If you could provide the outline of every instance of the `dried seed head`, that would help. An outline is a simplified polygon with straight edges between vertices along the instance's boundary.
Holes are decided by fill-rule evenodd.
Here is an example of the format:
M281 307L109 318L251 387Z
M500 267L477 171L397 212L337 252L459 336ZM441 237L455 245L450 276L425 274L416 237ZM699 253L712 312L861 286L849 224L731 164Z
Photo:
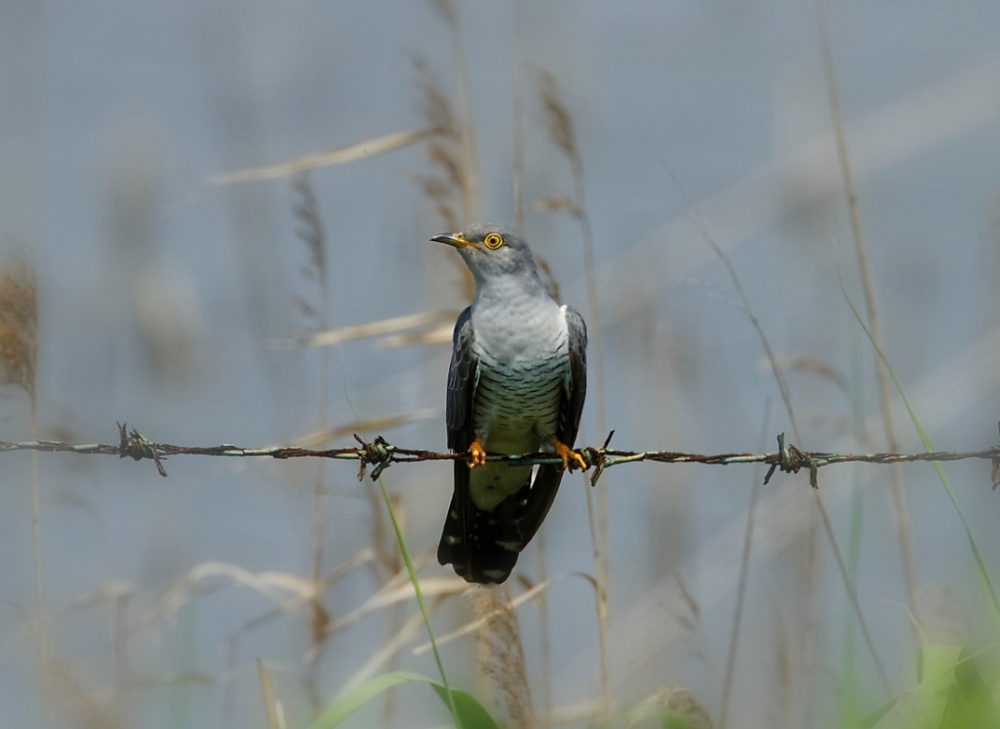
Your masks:
M708 713L691 690L678 686L668 686L659 690L644 700L640 706L650 710L653 715L662 719L664 726L673 726L677 724L693 729L712 729L713 724ZM633 722L626 726L630 729L638 722Z
M452 0L431 0L432 7L453 30L457 27L457 13Z
M38 320L37 285L34 272L23 251L15 250L0 269L0 385L13 385L22 387L32 399L35 395L36 364L37 358L37 330Z
M570 158L575 158L577 154L574 129L571 117L560 96L558 86L553 75L547 72L541 72L539 80L539 90L546 115L550 136L554 144L558 147Z
M511 608L507 597L503 590L485 589L471 591L470 595L476 615L487 619L478 634L480 670L489 681L495 697L502 706L510 720L508 725L520 727L530 726L533 718L532 703L517 616Z
M439 79L425 59L419 56L414 56L412 61L418 76L417 82L420 93L420 100L417 107L418 111L424 118L431 129L454 140L459 138L459 128L449 99L442 87Z

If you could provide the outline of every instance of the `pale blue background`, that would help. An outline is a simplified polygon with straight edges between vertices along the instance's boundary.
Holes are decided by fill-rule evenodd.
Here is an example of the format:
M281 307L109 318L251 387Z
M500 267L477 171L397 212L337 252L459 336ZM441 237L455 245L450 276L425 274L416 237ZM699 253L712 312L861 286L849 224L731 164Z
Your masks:
M193 445L281 443L315 430L320 377L331 379L330 425L443 406L446 346L381 349L368 339L332 350L327 373L317 351L274 351L267 341L290 336L304 323L291 298L315 293L298 271L307 259L292 212L297 200L286 179L217 189L204 184L213 174L285 160L422 125L413 54L425 57L450 92L455 80L450 31L429 6L416 2L73 3L24 0L0 4L0 239L28 249L41 286L40 409L42 437L114 443L119 419L158 441ZM838 263L855 305L863 306L845 200L836 163L815 6L810 2L563 2L523 3L519 41L525 73L526 236L551 264L567 301L588 313L579 229L571 219L537 211L533 201L573 190L568 163L548 141L534 83L540 69L554 73L578 131L595 240L605 350L608 423L620 448L720 452L757 450L768 405L767 449L790 427L755 333L721 263L685 216L694 215L729 253L760 325L783 360L801 354L852 375L871 444L850 437L851 401L831 383L807 372L787 375L806 447L834 451L883 449L871 348L857 330L838 285ZM994 2L831 2L830 38L887 354L937 448L962 450L996 443L1000 251L1000 14ZM176 457L162 480L148 462L42 456L43 540L52 652L92 700L130 726L264 726L254 657L267 660L292 727L310 718L301 676L309 641L305 610L280 619L244 639L235 672L226 670L232 631L273 604L243 587L215 591L129 636L128 678L138 684L196 672L215 682L144 686L115 697L111 607L70 608L112 584L128 586L131 625L192 567L207 561L310 574L313 464ZM607 473L610 505L612 664L616 701L625 709L666 684L688 685L717 719L752 469L640 464ZM806 476L777 477L762 492L730 726L773 726L783 716L798 726L836 704L849 611L828 543L819 538L815 573L807 565L814 507ZM459 271L444 250L425 241L444 227L411 178L428 171L424 145L311 173L328 237L333 327L463 304ZM888 493L888 468L843 466L821 471L820 480L842 551L847 549L852 487L865 494L859 595L896 691L915 685L914 647ZM550 609L553 701L561 708L599 696L600 679L592 589L569 571L594 571L582 481L567 481L546 527ZM34 609L28 455L0 455L0 726L41 726L34 646L27 619ZM512 4L469 1L459 7L480 157L484 217L510 222L516 34ZM905 468L918 588L933 606L928 619L965 612L972 644L984 609L961 526L930 466ZM410 548L420 554L435 547L450 488L448 465L392 467L384 481L402 499ZM331 570L370 543L371 509L350 462L328 466L326 567ZM385 622L376 616L333 638L319 670L321 696L328 699L387 639ZM988 462L947 466L988 565L1000 564ZM398 696L396 727L443 723L442 708L413 687ZM382 433L399 446L444 448L443 414ZM360 605L378 586L363 569L326 594L334 618ZM545 706L535 607L520 612L535 709ZM29 438L26 399L7 387L0 402L0 440ZM474 642L466 638L444 649L458 684L475 692ZM442 634L468 618L464 600L453 599L434 618ZM886 699L859 643L866 707ZM676 627L689 612L676 588L678 573L700 608L693 629ZM912 427L900 411L896 421L903 450L921 449ZM597 446L593 380L582 440ZM400 665L433 675L433 662L404 653ZM522 557L524 575L537 577L537 546ZM353 725L373 725L383 714L372 709ZM451 575L431 561L425 578ZM167 333L142 318L144 304ZM778 677L786 659L794 678Z

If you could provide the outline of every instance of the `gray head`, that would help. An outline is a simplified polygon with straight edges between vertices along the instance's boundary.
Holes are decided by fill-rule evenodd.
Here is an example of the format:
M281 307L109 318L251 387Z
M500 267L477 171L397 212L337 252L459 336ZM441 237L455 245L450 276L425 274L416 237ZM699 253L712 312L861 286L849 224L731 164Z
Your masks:
M524 277L526 282L535 283L539 281L533 256L526 242L517 231L499 224L485 223L475 223L460 232L435 236L430 240L451 245L457 249L472 272L478 286L499 276L512 275Z

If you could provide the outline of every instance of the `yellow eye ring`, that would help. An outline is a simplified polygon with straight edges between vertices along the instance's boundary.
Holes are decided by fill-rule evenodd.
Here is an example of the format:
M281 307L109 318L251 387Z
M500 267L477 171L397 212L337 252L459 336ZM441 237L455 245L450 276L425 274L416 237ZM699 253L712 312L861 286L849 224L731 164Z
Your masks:
M484 244L488 249L495 250L499 249L504 243L504 241L501 235L497 233L490 233L484 237Z

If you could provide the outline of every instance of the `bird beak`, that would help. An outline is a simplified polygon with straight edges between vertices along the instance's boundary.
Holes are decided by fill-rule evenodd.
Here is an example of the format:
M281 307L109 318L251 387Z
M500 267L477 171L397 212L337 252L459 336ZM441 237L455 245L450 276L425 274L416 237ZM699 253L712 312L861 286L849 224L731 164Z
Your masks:
M461 233L455 233L453 234L443 234L435 236L430 239L432 241L446 244L454 247L458 249L465 248L477 248L476 244L466 240Z

